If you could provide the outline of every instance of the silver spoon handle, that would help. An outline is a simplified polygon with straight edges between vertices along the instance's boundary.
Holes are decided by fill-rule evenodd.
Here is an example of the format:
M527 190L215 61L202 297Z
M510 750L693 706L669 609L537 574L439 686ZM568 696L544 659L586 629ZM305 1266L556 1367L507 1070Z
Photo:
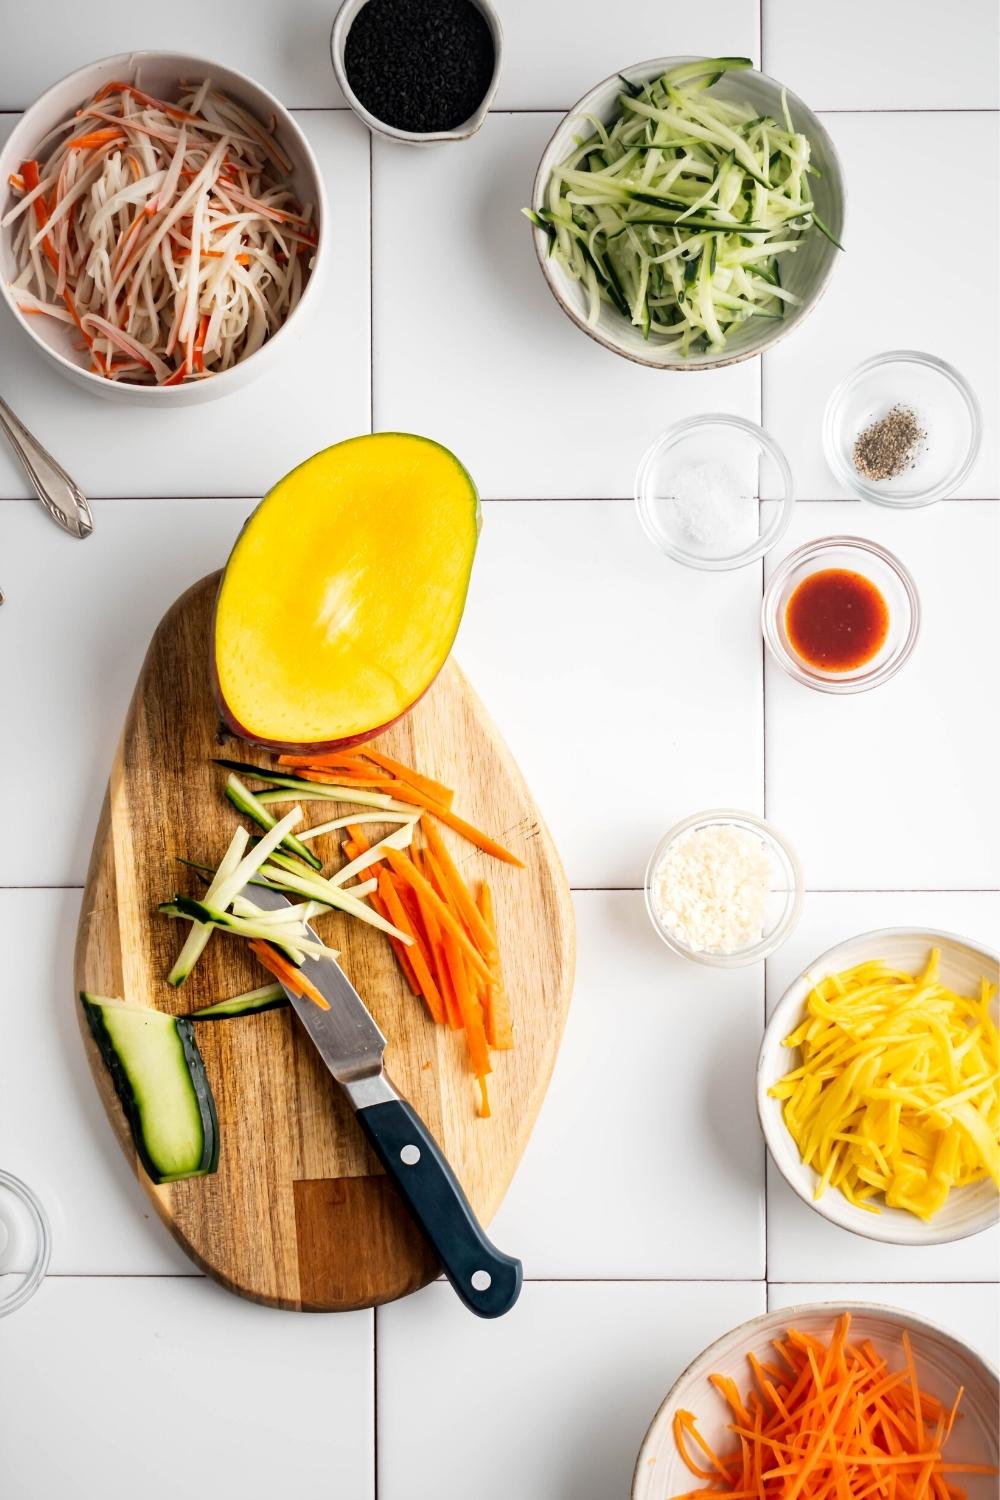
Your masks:
M86 538L93 529L93 521L88 503L80 488L34 437L0 397L0 423L25 471L40 502L57 524L76 538Z

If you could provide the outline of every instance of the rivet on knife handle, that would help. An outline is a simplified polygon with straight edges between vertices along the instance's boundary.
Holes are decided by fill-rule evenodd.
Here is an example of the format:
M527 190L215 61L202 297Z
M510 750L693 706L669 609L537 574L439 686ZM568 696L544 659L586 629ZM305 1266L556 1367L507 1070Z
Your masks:
M40 501L54 521L75 538L86 538L93 529L93 522L88 502L79 487L15 415L4 401L0 398L0 422Z

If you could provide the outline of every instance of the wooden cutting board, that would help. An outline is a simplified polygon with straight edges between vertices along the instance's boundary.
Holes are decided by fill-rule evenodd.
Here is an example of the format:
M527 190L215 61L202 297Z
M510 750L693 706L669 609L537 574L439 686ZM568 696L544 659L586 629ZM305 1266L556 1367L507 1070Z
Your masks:
M120 1143L168 1227L197 1265L230 1289L265 1304L303 1310L341 1310L379 1304L420 1288L440 1269L388 1184L340 1094L290 1010L199 1025L197 1037L217 1103L221 1140L220 1167L213 1176L156 1187L138 1164L124 1117L77 1003L91 1070ZM487 877L493 890L500 947L518 1041L514 1051L493 1053L492 1118L478 1119L463 1037L431 1023L404 984L386 939L366 925L334 913L317 920L321 937L341 951L343 965L388 1038L387 1071L437 1136L482 1221L488 1224L508 1186L544 1096L565 1022L574 968L573 917L567 883L550 837L511 755L457 667L450 662L423 701L378 742L390 753L455 787L457 809L512 848L526 862L523 871L491 859L442 830L466 878ZM76 986L182 1015L267 980L240 940L216 933L188 981L177 991L164 980L188 928L156 913L157 903L199 886L178 855L216 865L235 827L236 814L222 795L225 773L211 763L213 755L267 763L270 757L223 733L212 699L207 658L218 573L198 582L169 610L152 639L126 720L95 840L77 937ZM307 824L332 816L328 804L304 804ZM314 846L326 861L336 855L329 835Z

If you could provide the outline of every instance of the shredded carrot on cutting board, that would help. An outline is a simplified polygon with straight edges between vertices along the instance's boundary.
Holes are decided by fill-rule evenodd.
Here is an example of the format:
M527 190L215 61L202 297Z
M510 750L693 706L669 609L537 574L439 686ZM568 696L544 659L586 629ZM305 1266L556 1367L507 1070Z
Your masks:
M694 1413L678 1409L673 1416L673 1438L684 1465L707 1486L676 1496L672 1500L692 1500L693 1496L717 1495L730 1500L906 1500L960 1500L965 1492L948 1482L946 1475L958 1473L997 1474L995 1467L948 1461L944 1452L957 1417L962 1390L958 1390L950 1409L920 1388L910 1337L904 1329L901 1341L902 1368L893 1369L869 1341L849 1342L850 1314L841 1315L828 1342L790 1328L774 1345L782 1365L764 1365L748 1353L753 1380L742 1396L735 1380L714 1373L708 1379L730 1409L727 1446L715 1448L700 1434Z
M248 945L269 972L292 993L300 997L307 997L324 1010L330 1010L330 1005L321 993L300 971L291 961L287 959L270 944L262 940L254 939Z
M522 864L513 853L451 812L454 794L448 786L377 750L362 746L349 751L278 756L278 764L294 769L303 779L355 788L376 788L412 805L416 827L407 853L385 845L385 858L367 868L366 874L378 882L370 897L372 908L413 941L407 946L390 934L389 939L410 992L422 999L433 1022L464 1033L471 1067L480 1094L479 1115L486 1118L491 1112L486 1080L492 1070L489 1048L501 1050L514 1047L514 1031L500 967L499 945L490 889L482 882L474 894L431 819L443 822L479 848L510 864ZM350 862L374 848L360 823L346 822L342 851ZM267 966L284 982L289 982L283 968L280 974L273 961ZM417 843L416 829L420 829L425 842Z

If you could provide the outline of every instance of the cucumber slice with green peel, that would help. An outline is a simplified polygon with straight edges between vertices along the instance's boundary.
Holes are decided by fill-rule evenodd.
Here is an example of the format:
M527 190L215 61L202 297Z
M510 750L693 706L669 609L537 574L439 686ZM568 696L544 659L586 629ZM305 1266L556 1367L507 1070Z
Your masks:
M240 893L267 858L301 818L301 810L296 806L259 840L248 853L244 852L250 837L244 828L239 828L205 894L206 909L217 908L224 912L236 895ZM201 917L194 915L195 924L167 978L169 983L177 987L188 977L209 939L214 922L205 923ZM177 912L166 914L176 916Z
M354 894L307 870L301 870L286 856L277 851L271 858L275 862L264 866L265 873L272 884L288 893L324 902L364 921L407 945L413 940L367 905Z
M219 1131L214 1099L190 1020L81 990L80 999L92 1035L108 1071L127 1119L139 1159L153 1183L161 1184L209 1174L218 1169Z
M248 938L260 939L274 944L299 963L304 955L319 958L338 955L324 945L296 932L283 932L281 924L256 921L184 896L177 895L172 902L163 903L157 909L161 914L175 918L186 918Z
M211 937L211 928L195 925L191 930L167 978L170 984L177 987L187 978ZM207 896L212 897L220 885L234 870L243 856L249 843L249 836L245 828L238 828L234 834L230 844L208 886Z
M268 984L201 1008L184 1019L192 1021L213 1021L263 1013L288 1006L290 1002L281 984Z
M265 805L261 804L235 773L231 772L227 780L225 794L228 799L238 810L251 818L266 832L273 828L278 820ZM322 862L294 834L286 834L282 842L285 847L318 870L322 868Z

